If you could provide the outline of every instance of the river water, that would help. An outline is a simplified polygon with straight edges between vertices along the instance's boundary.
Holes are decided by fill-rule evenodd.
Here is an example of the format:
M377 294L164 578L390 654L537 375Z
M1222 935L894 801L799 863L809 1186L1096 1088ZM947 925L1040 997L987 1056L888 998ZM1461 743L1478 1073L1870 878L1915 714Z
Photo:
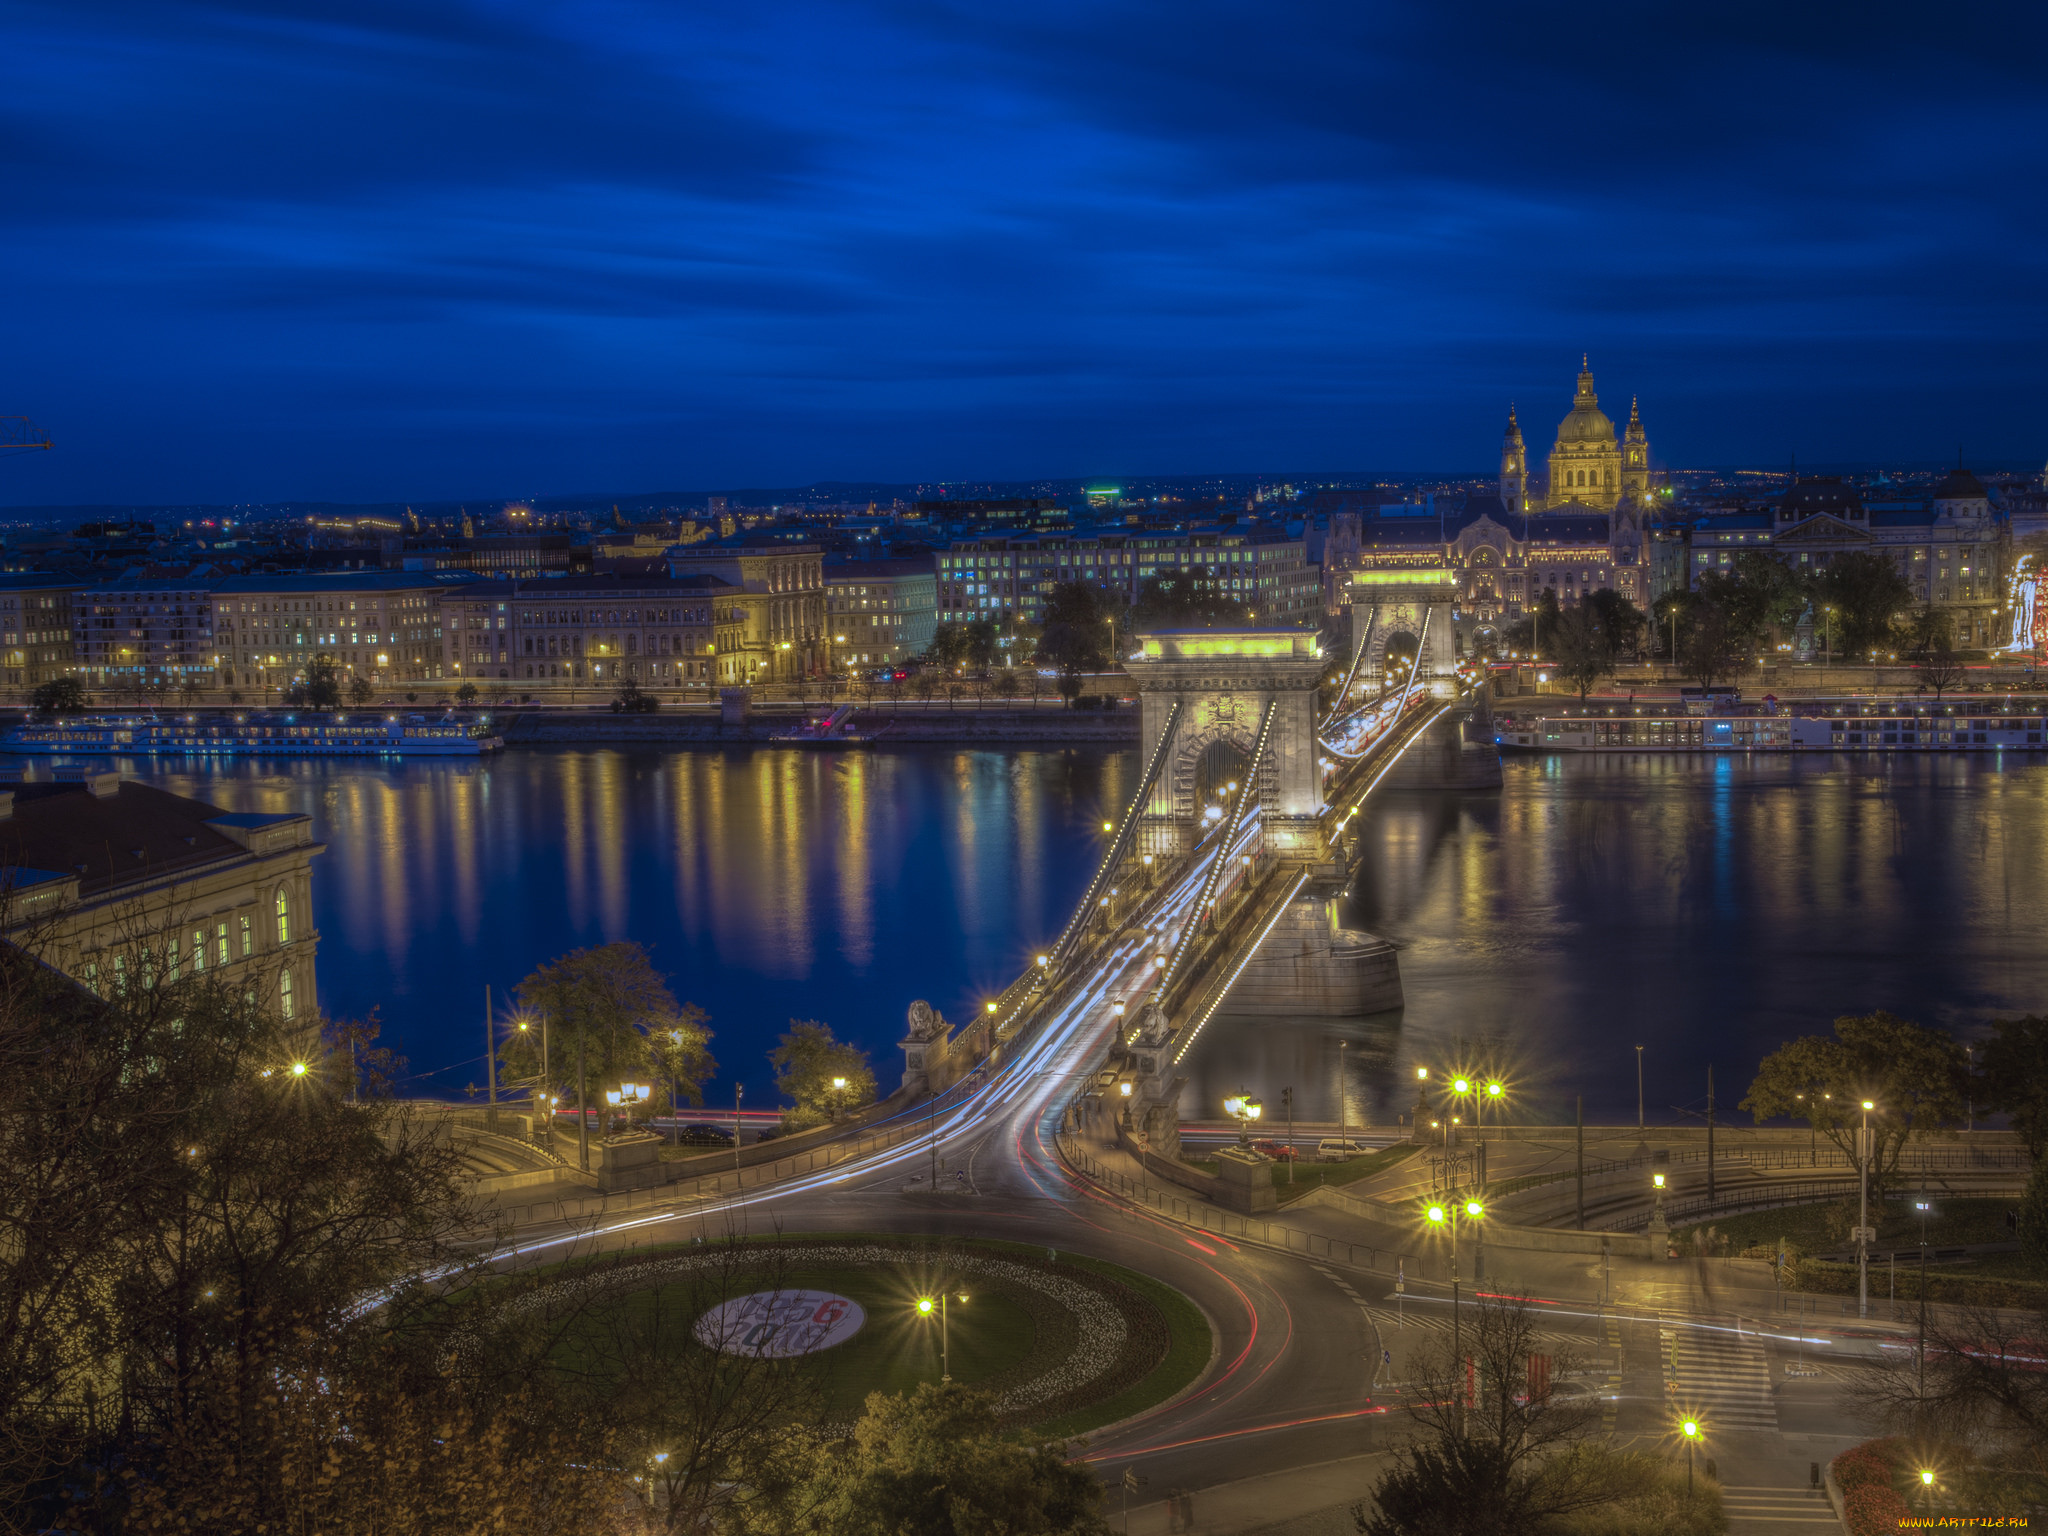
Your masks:
M1761 1054L1844 1013L1882 1008L1965 1032L2002 1013L2048 1010L2048 762L2036 759L1618 756L1511 758L1498 795L1387 795L1374 806L1346 920L1401 944L1406 1008L1370 1019L1213 1023L1187 1061L1186 1114L1208 1118L1241 1086L1275 1106L1286 1085L1306 1118L1357 1122L1387 1123L1413 1099L1414 1066L1462 1064L1504 1074L1517 1117L1567 1121L1580 1094L1590 1121L1634 1117L1638 1043L1650 1120L1704 1107L1709 1066L1729 1119ZM722 1103L741 1080L752 1106L774 1102L765 1056L790 1018L822 1018L872 1051L885 1092L897 1080L904 1011L919 996L960 1020L1019 971L1063 921L1101 852L1100 827L1135 787L1134 753L913 750L833 753L754 748L711 751L514 751L481 761L124 762L124 771L237 810L306 811L325 845L314 880L321 1002L333 1016L379 1013L427 1092L453 1094L482 1079L483 987L503 995L537 964L571 948L625 938L645 944L683 998L711 1013Z

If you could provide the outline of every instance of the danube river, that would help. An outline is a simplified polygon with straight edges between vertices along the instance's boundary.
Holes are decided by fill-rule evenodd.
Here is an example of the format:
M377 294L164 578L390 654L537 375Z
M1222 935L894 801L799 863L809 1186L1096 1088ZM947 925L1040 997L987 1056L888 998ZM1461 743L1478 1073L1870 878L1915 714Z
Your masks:
M2048 764L2035 759L1614 756L1509 759L1498 795L1386 795L1372 812L1348 919L1401 944L1406 1009L1363 1020L1213 1024L1188 1062L1187 1114L1210 1119L1226 1092L1294 1087L1302 1119L1336 1119L1340 1069L1346 1119L1384 1124L1408 1106L1416 1064L1466 1060L1506 1074L1523 1115L1557 1121L1583 1093L1589 1119L1633 1118L1639 1043L1652 1121L1703 1106L1709 1065L1730 1119L1760 1054L1845 1012L1882 1008L1966 1031L1999 1014L2048 1009ZM1134 787L1134 754L1081 752L809 752L761 748L717 751L514 751L480 761L123 762L124 771L237 810L306 811L327 851L314 866L320 990L330 1015L379 1014L426 1092L455 1095L481 1078L484 986L503 996L538 963L575 947L628 938L646 945L680 997L711 1013L721 1102L741 1080L753 1105L773 1102L764 1054L791 1017L824 1019L871 1050L885 1092L897 1080L904 1009L921 996L957 1020L970 1014L1056 932L1100 853L1099 827Z

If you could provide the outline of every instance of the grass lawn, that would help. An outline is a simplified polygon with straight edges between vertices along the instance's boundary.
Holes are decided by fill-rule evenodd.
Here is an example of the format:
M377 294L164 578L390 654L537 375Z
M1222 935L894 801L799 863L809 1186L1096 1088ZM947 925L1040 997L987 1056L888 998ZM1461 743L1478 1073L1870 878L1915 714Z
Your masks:
M940 1324L917 1316L915 1299L932 1281L931 1267L917 1251L966 1248L1020 1261L1043 1261L1044 1247L993 1240L948 1240L892 1235L810 1233L765 1239L759 1243L878 1242L908 1250L902 1264L792 1270L783 1280L784 1288L828 1291L859 1303L868 1316L856 1336L807 1360L825 1396L827 1417L847 1422L859 1416L868 1392L901 1393L940 1376ZM1061 1251L1058 1261L1102 1275L1138 1293L1156 1308L1168 1331L1167 1352L1144 1376L1105 1399L1017 1433L1030 1438L1068 1439L1141 1412L1180 1393L1205 1370L1213 1353L1212 1332L1201 1310L1171 1287L1127 1268ZM955 1287L956 1298L949 1307L950 1367L952 1378L969 1385L996 1380L1025 1366L1051 1368L1056 1361L1031 1359L1039 1344L1034 1316L999 1285L979 1277ZM668 1292L683 1306L690 1305L690 1289L680 1282L622 1294L616 1305L652 1311ZM572 1336L564 1340L562 1362L573 1370L588 1358ZM598 1261L580 1260L558 1267L566 1274ZM971 1296L964 1306L956 1300L961 1288Z
M867 1314L863 1327L851 1339L803 1360L802 1368L815 1376L824 1395L828 1419L857 1419L868 1392L912 1392L920 1381L939 1381L941 1374L941 1327L936 1313L928 1322L913 1307L926 1274L907 1265L790 1271L782 1280L782 1289L830 1292L856 1301ZM950 1301L947 1322L950 1374L968 1386L989 1380L1022 1364L1032 1352L1037 1332L1030 1312L996 1288L968 1283L969 1302ZM628 1314L648 1318L660 1307L689 1308L693 1293L687 1282L628 1292L614 1304ZM588 1362L586 1347L572 1331L557 1353L564 1367L577 1370Z
M1688 1241L1699 1225L1706 1225L1731 1238L1737 1252L1754 1245L1774 1245L1782 1237L1806 1255L1846 1250L1851 1245L1846 1235L1856 1216L1857 1202L1852 1198L1724 1217L1673 1232ZM2017 1199L1946 1198L1936 1195L1926 1226L1928 1245L1935 1248L2012 1241L2013 1233L2005 1224L2005 1212L2016 1207ZM1920 1232L1919 1213L1912 1208L1917 1195L1909 1193L1872 1210L1880 1245L1917 1243Z
M1286 1167L1276 1166L1272 1171L1274 1185L1282 1203L1298 1198L1320 1187L1340 1187L1383 1173L1421 1151L1421 1147L1413 1143L1405 1143L1385 1148L1341 1163L1319 1163L1304 1161L1295 1164L1291 1185Z

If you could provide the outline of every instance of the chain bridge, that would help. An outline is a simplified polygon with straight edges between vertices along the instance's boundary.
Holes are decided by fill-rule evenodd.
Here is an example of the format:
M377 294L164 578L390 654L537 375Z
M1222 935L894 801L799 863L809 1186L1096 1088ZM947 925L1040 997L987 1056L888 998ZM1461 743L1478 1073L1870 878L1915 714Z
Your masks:
M1393 945L1338 926L1337 905L1361 855L1355 823L1369 796L1386 787L1497 788L1500 766L1483 693L1457 666L1450 637L1450 588L1424 576L1354 601L1348 657L1332 658L1312 632L1265 627L1164 630L1139 635L1125 665L1140 695L1144 768L1135 793L1118 820L1103 824L1108 846L1075 912L1033 966L957 1032L923 1003L913 1010L904 1075L937 1091L966 1076L1049 1011L1098 1006L1164 1096L1172 1071L1229 998L1234 1016L1355 1017L1401 1006L1400 978Z

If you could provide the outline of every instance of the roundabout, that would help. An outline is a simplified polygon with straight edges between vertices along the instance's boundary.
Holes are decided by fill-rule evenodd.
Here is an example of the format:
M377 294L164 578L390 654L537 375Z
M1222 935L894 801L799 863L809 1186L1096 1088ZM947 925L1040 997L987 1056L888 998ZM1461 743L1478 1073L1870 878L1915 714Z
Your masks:
M1211 1357L1210 1329L1198 1307L1159 1281L1113 1264L995 1240L866 1236L702 1243L638 1251L612 1262L577 1261L535 1274L526 1288L496 1309L499 1324L545 1318L564 1319L555 1353L561 1369L579 1373L604 1370L601 1340L620 1329L689 1331L691 1348L743 1359L780 1362L809 1379L827 1423L851 1424L870 1393L899 1394L944 1377L989 1394L1005 1427L1044 1436L1075 1436L1166 1401L1188 1386ZM464 1334L457 1355L485 1345L480 1327Z

